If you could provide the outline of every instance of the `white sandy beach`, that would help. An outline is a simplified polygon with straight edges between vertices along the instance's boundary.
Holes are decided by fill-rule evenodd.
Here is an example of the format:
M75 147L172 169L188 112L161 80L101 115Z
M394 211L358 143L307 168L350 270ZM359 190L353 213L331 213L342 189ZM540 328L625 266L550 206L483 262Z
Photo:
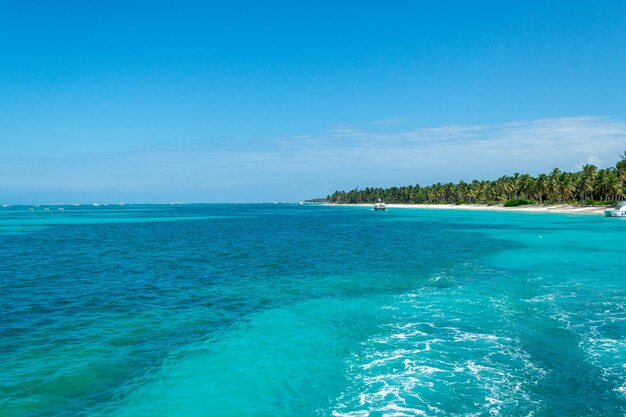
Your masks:
M602 214L606 207L588 206L558 205L551 206L533 205L535 206L504 207L500 205L472 204L468 205L442 204L386 204L387 208L430 209L470 210L493 211L527 212L546 213L560 213L583 214ZM336 204L340 206L358 206L371 207L373 204Z

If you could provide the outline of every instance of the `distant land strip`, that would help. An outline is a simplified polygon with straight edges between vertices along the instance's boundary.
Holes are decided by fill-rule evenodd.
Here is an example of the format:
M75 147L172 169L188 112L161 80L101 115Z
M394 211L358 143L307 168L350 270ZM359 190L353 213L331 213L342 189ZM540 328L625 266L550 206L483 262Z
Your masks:
M399 187L354 189L350 191L336 191L326 197L326 202L341 204L353 204L372 203L380 199L388 203L401 204L502 204L506 207L537 204L563 204L597 206L612 205L624 198L626 183L626 150L614 167L599 169L593 164L584 165L580 172L563 172L556 167L548 174L541 174L535 177L528 174L515 173L510 176L503 176L495 180L474 180L470 182L459 181L458 183L438 183L428 186L412 185ZM324 199L308 200L318 202Z

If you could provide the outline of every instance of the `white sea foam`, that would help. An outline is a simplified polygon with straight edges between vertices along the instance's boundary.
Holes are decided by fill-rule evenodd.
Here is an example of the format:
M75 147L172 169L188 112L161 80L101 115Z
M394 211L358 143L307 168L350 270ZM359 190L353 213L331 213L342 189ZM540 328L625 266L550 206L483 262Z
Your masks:
M613 390L623 396L626 395L626 337L621 330L624 325L618 324L626 319L626 312L620 299L606 300L590 303L587 308L591 311L585 311L585 317L592 317L575 325L576 329L581 333L579 347L586 353L588 362L599 369L606 383L614 385ZM614 327L616 330L611 331Z
M529 388L545 376L545 371L531 361L531 357L522 347L520 341L511 335L488 332L475 327L466 321L466 309L473 309L473 301L465 300L453 309L449 309L450 297L438 297L436 292L430 292L427 303L423 303L416 292L398 298L395 312L387 311L389 323L382 326L379 333L364 341L359 352L355 352L348 364L348 378L350 384L337 400L332 412L334 416L358 417L373 414L387 416L508 415L512 412L519 415L531 415L540 408L540 402L533 397ZM502 301L499 308L506 309L511 308L510 302ZM508 320L508 315L504 314L502 320Z

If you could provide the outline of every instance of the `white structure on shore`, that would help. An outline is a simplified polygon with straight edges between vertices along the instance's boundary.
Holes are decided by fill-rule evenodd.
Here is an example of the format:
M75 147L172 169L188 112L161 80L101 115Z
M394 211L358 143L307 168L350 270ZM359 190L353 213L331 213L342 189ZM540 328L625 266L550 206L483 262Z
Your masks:
M605 210L604 212L607 217L626 217L626 201L622 201L613 209L609 210Z

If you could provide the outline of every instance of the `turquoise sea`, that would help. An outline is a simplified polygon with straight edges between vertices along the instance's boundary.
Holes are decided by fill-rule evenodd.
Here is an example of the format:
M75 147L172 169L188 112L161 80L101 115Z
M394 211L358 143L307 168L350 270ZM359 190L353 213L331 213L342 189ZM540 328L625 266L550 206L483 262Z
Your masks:
M40 416L213 416L262 417L355 416L624 416L626 409L626 221L590 215L395 209L382 213L362 207L332 207L285 205L130 205L124 206L69 206L0 208L0 416L5 417Z

